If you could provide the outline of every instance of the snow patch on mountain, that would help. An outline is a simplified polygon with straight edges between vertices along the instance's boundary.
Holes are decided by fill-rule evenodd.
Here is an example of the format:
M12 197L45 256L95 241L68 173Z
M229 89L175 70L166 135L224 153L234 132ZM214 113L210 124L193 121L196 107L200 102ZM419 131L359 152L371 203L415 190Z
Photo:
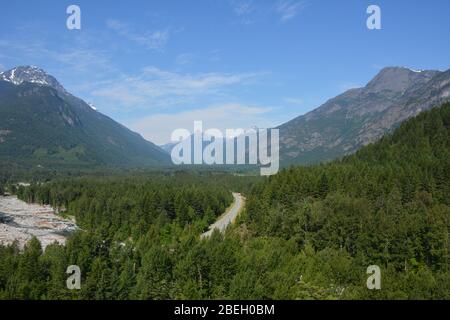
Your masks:
M61 92L67 93L62 85L52 76L48 74L43 70L35 66L24 66L22 67L17 67L13 69L0 73L0 79L11 83L15 85L19 85L25 82L27 82L51 87Z
M90 107L95 111L97 111L97 109L93 103L88 103L89 107Z

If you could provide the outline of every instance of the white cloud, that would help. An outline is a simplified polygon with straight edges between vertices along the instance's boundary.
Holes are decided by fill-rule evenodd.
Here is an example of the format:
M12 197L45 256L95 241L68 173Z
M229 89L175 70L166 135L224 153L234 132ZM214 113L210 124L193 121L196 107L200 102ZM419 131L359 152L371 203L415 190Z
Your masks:
M304 101L302 99L298 98L297 98L288 97L283 99L284 101L285 102L291 104L299 105L303 104Z
M254 4L253 0L230 0L230 4L234 12L239 19L242 24L252 24L255 20L255 16L257 9L256 5Z
M117 20L109 19L106 23L108 28L114 31L125 38L149 49L154 50L162 50L166 45L170 37L170 33L168 28L161 30L156 30L148 32L143 33L139 33L131 30L127 25Z
M195 97L220 96L224 94L226 88L235 85L243 85L248 84L262 74L260 73L249 73L235 74L213 73L185 74L167 71L154 67L146 67L138 76L122 76L121 78L103 82L97 85L92 83L92 86L96 88L90 92L92 96L99 97L108 100L109 103L128 108L157 107L164 107L193 101Z
M69 67L69 68L78 72L92 73L93 70L112 71L112 67L110 61L106 53L96 50L79 48L74 50L59 52L54 51L49 53L53 58L54 60L62 63Z
M280 18L282 22L286 22L296 17L299 12L306 7L306 2L304 1L281 0L278 4L276 8L277 13L280 15Z
M39 65L40 61L60 62L63 66L62 70L72 72L87 72L92 74L92 70L100 71L104 72L113 70L109 59L107 53L103 51L90 49L86 47L81 46L74 48L54 50L48 48L44 43L37 41L29 41L23 42L0 40L0 49L12 51L11 55L15 53L22 58L18 59L18 63L27 65L32 63Z
M273 4L269 2L249 0L230 0L231 6L235 14L240 20L241 23L246 24L251 24L259 20L267 18L275 13L282 22L286 22L296 17L300 12L303 9L307 6L307 0L279 0Z
M192 64L194 59L194 55L190 53L183 53L181 54L180 54L176 57L175 62L178 65L183 66L190 65Z
M252 0L235 0L230 2L234 11L236 15L240 16L244 16L249 14L255 10Z
M259 107L249 106L233 103L221 105L207 108L191 110L173 114L156 114L133 122L128 124L132 129L140 133L147 139L158 144L162 144L170 142L170 138L173 131L180 128L183 128L193 132L193 127L194 121L203 121L204 130L212 128L220 129L223 133L227 129L250 128L256 125L259 127L273 127L277 123L272 123L267 118L267 114L273 109L268 107Z

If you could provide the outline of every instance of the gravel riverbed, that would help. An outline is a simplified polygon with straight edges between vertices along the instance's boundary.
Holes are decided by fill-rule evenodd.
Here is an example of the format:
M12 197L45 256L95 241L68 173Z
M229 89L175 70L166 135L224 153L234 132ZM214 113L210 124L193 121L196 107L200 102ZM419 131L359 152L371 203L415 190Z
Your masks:
M18 199L14 196L0 196L0 243L5 245L10 244L14 241L17 240L21 249L35 235L41 243L44 249L50 244L56 242L60 244L65 244L67 236L72 232L76 230L76 224L70 220L57 215L52 207L35 204L29 204Z

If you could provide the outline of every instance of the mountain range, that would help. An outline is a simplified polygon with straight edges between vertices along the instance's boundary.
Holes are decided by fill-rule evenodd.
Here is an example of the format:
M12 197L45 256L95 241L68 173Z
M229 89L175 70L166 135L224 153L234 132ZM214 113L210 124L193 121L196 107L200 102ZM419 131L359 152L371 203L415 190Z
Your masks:
M329 160L353 153L360 148L376 141L386 133L391 131L404 121L415 116L421 112L450 100L450 70L444 72L433 70L418 71L402 67L390 67L382 70L364 87L349 90L332 99L313 111L292 120L280 126L280 156L282 164L307 164L321 162Z
M97 166L130 167L171 165L170 152L174 144L159 147L99 112L91 105L72 95L52 76L37 67L24 66L0 73L0 160L30 165L53 166ZM354 152L363 146L374 142L406 120L415 116L421 112L450 100L450 71L423 70L419 71L401 67L390 67L382 70L364 87L351 89L336 97L331 99L315 110L294 119L278 127L280 131L280 156L282 165L299 164L309 164L331 160Z
M95 110L93 106L70 94L55 78L37 67L24 66L0 73L0 159L26 165L47 166L106 166L121 167L166 165L170 163L170 157L162 149L108 117Z

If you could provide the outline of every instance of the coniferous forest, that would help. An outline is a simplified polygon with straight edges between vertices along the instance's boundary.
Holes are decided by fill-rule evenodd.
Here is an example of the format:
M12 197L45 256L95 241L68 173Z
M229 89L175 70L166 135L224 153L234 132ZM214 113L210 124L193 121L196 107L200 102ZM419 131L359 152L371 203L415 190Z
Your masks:
M226 173L181 171L177 172L114 174L37 172L30 177L31 186L16 186L23 173L3 166L0 181L0 192L12 192L25 201L51 205L63 215L75 218L79 229L70 236L65 246L54 244L47 247L45 253L37 239L31 240L22 251L17 244L0 247L0 299L450 299L449 231L450 225L450 103L426 112L402 124L393 133L349 156L326 164L304 167L290 167L269 178L251 177ZM216 231L210 239L201 239L199 235L229 207L233 200L231 192L240 192L247 198L245 210L223 235ZM66 289L66 267L77 264L83 273L81 290ZM379 265L382 276L382 290L368 290L366 268L371 265Z

